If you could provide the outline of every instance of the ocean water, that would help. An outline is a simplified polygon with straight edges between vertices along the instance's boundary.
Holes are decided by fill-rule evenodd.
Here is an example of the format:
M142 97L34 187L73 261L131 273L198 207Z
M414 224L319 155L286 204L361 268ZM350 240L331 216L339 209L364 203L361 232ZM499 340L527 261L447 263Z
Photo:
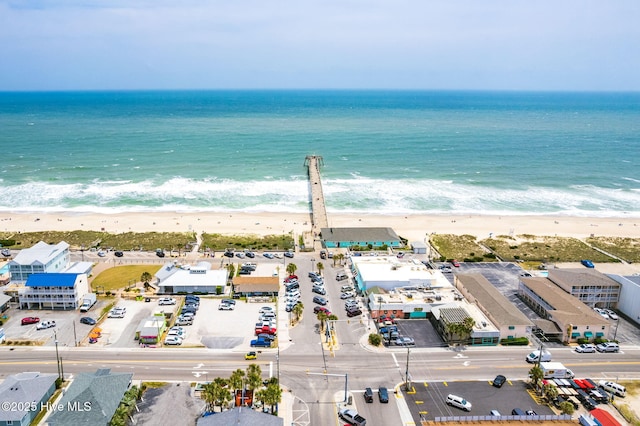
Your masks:
M440 91L135 91L107 92L0 93L0 211L81 211L104 212L143 211L238 211L309 212L308 184L304 162L306 155L321 155L323 183L328 212L492 214L508 215L539 214L622 217L640 217L640 93L539 93Z

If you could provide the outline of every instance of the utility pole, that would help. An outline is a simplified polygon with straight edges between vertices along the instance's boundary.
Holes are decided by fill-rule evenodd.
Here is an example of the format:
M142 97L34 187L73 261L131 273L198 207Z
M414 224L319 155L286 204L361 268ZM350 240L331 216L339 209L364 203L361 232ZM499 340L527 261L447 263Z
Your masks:
M61 381L63 380L61 370L61 364L59 356L58 348L58 344L57 333L54 329L54 339L56 354L58 377Z
M407 355L406 364L405 379L406 377L405 389L407 392L410 391L411 387L409 376L409 361L410 349L408 345L407 348Z

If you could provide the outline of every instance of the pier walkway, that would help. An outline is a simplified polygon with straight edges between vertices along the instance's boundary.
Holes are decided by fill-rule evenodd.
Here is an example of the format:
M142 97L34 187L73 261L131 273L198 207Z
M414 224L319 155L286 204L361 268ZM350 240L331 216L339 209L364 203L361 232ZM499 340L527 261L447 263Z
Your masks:
M312 155L305 158L305 164L308 168L308 172L310 188L312 215L312 232L314 239L319 235L322 228L328 227L328 222L320 174L320 167L323 163L323 160L321 156Z

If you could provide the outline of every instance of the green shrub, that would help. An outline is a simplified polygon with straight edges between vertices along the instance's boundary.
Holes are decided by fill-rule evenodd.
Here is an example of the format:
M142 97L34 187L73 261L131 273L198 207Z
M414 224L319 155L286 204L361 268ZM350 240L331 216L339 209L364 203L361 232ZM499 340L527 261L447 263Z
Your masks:
M505 339L501 339L500 343L501 345L510 346L524 346L529 345L529 341L528 338L524 337L517 337L519 338Z
M375 333L371 333L368 338L369 344L371 344L373 346L379 346L381 343L382 342L381 337L379 334Z

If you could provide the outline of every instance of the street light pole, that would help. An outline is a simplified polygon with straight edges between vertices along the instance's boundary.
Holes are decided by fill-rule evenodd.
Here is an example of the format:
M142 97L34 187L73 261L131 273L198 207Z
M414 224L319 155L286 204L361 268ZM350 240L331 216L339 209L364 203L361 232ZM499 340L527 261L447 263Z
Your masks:
M407 357L406 364L405 379L406 377L405 390L408 391L412 388L411 387L409 377L409 361L410 349L408 345L407 348Z
M313 258L311 258L312 268L311 272L314 272L314 269L315 265L314 266L315 259Z
M62 380L61 371L61 364L59 356L58 348L58 344L57 333L58 332L54 331L54 339L56 354L57 367L58 375L59 380Z

